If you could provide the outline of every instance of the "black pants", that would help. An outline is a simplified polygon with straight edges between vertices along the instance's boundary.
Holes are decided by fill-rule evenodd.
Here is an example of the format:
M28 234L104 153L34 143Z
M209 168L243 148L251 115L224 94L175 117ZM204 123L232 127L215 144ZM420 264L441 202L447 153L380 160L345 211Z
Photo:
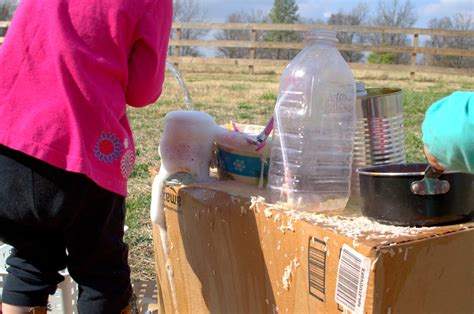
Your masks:
M62 170L13 150L0 146L0 240L15 247L7 261L8 276L4 284L2 299L4 303L23 306L47 306L48 295L54 293L58 284L64 279L58 272L67 267L71 276L79 285L78 309L80 313L90 314L99 313L119 313L129 302L132 292L130 281L130 270L127 263L128 247L123 241L123 231L125 215L124 198L101 188L83 175Z

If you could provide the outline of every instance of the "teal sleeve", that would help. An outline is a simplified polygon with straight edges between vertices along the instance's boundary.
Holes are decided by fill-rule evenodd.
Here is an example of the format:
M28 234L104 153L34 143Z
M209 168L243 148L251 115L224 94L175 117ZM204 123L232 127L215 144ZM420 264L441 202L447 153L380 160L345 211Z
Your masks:
M423 143L442 166L449 170L456 170L466 172L474 173L474 92L456 92L432 104L426 113L422 128L422 139Z

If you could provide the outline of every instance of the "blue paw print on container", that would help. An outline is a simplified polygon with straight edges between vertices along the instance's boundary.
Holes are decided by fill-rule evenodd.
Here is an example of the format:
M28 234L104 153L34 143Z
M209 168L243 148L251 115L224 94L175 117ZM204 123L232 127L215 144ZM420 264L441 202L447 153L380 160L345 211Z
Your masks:
M240 160L238 159L233 162L234 169L239 172L243 172L244 171L246 167L243 160Z

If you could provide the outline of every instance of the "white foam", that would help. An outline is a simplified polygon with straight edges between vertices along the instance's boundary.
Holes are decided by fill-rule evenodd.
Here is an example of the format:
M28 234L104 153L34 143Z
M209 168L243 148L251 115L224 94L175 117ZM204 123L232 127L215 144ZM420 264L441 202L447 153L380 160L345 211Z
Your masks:
M164 254L167 274L173 301L176 312L178 312L176 293L172 264L169 255L169 243L164 209L161 198L164 186L164 181L173 174L179 172L185 172L189 173L198 181L204 181L209 179L209 164L212 154L212 145L215 135L215 129L216 125L213 119L207 113L192 111L175 111L167 114L164 121L164 129L159 148L159 152L161 159L161 165L159 173L154 179L152 187L152 195L150 213L151 219L153 223L158 224L162 248Z
M212 157L212 147L214 142L230 144L248 150L254 147L248 143L246 134L232 131L218 126L210 115L204 112L192 111L173 111L166 115L164 121L164 129L160 143L159 152L161 159L161 166L158 174L153 180L150 214L152 222L159 225L161 243L165 259L167 274L176 313L178 311L172 264L169 255L169 244L165 214L162 202L162 196L165 180L175 173L182 172L190 173L196 182L203 182L209 180L209 167Z
M203 112L191 111L175 111L167 114L165 118L163 133L159 148L159 152L161 159L161 167L171 174L178 172L188 172L198 181L202 181L209 178L209 164L212 154L212 147L216 132L217 126L211 116Z
M164 169L162 171L161 167L159 174L154 178L152 186L151 211L150 212L152 219L154 223L158 224L160 234L160 238L163 252L165 259L165 265L167 273L174 307L178 314L177 300L176 295L176 290L174 282L174 275L171 262L169 256L169 249L170 247L168 238L166 222L164 210L161 197L164 183L164 180L169 177L169 173Z

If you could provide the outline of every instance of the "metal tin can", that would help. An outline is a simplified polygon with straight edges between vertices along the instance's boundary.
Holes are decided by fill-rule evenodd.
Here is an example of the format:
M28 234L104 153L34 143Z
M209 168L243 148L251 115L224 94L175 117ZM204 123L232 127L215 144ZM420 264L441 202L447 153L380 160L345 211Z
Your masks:
M404 138L404 122L402 100L402 93L401 89L395 88L368 88L367 90L361 81L356 84L357 95L356 108L356 120L357 118L353 156L353 168L351 187L352 195L356 196L360 196L360 189L359 178L356 170L363 167L405 162L406 158Z

